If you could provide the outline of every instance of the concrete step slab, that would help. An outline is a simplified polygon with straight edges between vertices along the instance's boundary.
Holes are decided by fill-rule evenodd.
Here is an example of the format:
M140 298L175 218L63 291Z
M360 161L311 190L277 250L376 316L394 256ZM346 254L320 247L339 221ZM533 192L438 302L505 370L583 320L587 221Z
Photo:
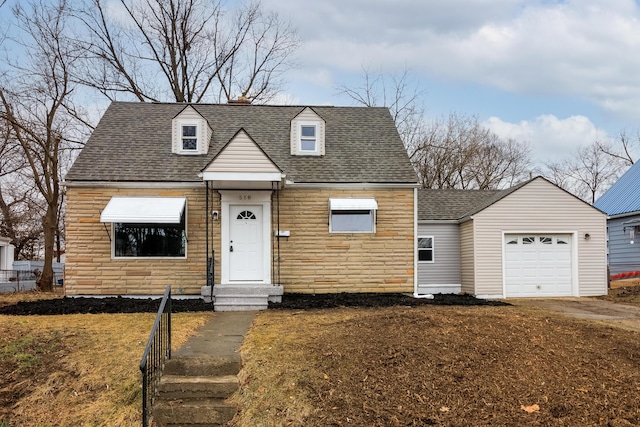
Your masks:
M239 387L237 376L233 375L210 377L197 376L191 377L172 375L163 375L159 387L159 396L161 400L182 399L196 399L219 398L226 398L232 395Z
M182 399L184 400L161 401L157 402L153 410L153 419L158 427L164 427L170 425L216 425L228 422L234 417L237 410L236 406L221 399L200 399L196 400Z
M167 361L163 375L169 375L191 377L207 376L212 377L230 375L237 375L240 370L242 365L239 355L232 355L228 356L220 356L216 357L200 356L173 358Z

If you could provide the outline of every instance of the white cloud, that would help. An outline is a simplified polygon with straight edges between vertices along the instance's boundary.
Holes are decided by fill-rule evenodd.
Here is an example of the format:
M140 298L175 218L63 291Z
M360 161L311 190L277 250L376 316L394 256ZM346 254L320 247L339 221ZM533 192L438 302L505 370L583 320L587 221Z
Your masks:
M442 0L425 2L421 0L401 0L397 2L370 0L301 2L292 0L267 0L266 5L293 19L305 41L299 56L306 71L333 69L358 73L363 65L388 71L396 71L405 67L462 82L473 82L517 94L526 95L565 96L582 99L622 118L640 119L640 37L640 6L635 0L576 0L558 1L536 0Z
M497 117L491 117L487 120L483 124L500 137L506 139L510 138L529 143L532 151L533 161L540 163L551 161L559 161L572 155L580 147L588 146L596 140L603 141L611 139L605 130L599 129L586 116L576 115L561 119L553 115L542 115L532 120L524 120L517 123L506 122Z

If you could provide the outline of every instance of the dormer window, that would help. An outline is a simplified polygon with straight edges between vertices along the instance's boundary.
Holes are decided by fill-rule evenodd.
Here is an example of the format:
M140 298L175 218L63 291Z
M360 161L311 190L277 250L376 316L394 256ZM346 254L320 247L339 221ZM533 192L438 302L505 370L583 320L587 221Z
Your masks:
M301 156L323 156L325 153L325 121L314 112L312 108L307 107L292 120L291 125L291 154Z
M182 150L187 151L196 151L198 147L198 137L197 139L198 134L197 130L198 126L194 124L184 124L180 127L182 127Z
M176 154L185 155L198 155L207 154L212 134L212 130L205 118L191 106L187 106L176 116L172 119L172 152Z

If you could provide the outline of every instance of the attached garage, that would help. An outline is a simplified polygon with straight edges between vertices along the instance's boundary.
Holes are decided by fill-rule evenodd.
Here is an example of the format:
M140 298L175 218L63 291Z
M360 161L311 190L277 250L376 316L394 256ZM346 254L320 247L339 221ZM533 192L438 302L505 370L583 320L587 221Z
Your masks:
M504 240L504 276L506 297L535 297L570 296L574 294L573 290L572 245L572 235L566 234L540 234L526 233L521 235L506 234Z
M441 293L446 289L471 294L481 298L554 297L605 295L607 292L606 240L606 214L541 177L537 177L505 190L497 191L457 190L420 190L418 197L418 223L416 241L417 276L416 294ZM420 239L426 236L431 238L430 258L428 262L419 257ZM448 245L459 250L459 256L451 256L445 250L445 237L458 239L457 245ZM455 224L455 232L450 229Z

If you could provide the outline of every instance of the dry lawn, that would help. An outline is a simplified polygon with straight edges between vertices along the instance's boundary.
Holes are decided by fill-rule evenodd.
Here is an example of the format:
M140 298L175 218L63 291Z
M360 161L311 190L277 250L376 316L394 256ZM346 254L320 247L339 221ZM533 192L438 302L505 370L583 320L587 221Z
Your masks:
M293 312L271 311L260 313L242 347L245 364L242 374L243 386L233 399L243 408L232 424L239 426L528 426L640 426L640 334L525 307L458 307L424 306L415 308L399 307L371 309L347 308Z
M51 316L0 316L0 425L13 427L30 426L139 426L141 422L141 376L138 368L155 316L146 314L98 314ZM201 325L211 317L212 313L173 314L173 347L177 348ZM14 300L38 298L36 293L21 294L0 294L0 306Z

